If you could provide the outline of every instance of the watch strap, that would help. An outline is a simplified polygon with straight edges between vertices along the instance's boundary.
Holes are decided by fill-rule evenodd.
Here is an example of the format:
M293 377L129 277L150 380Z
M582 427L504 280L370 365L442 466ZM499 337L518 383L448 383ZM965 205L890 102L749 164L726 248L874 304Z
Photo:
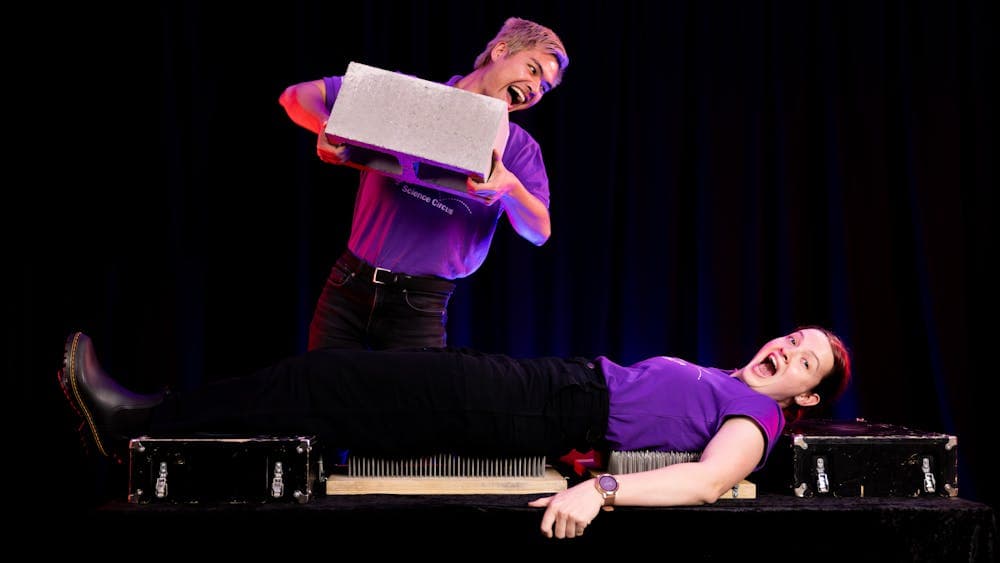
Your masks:
M603 500L602 508L606 511L613 510L618 486L617 480L612 474L601 474L595 480L595 487L601 495ZM614 482L614 489L607 489L602 485L602 481L609 478Z

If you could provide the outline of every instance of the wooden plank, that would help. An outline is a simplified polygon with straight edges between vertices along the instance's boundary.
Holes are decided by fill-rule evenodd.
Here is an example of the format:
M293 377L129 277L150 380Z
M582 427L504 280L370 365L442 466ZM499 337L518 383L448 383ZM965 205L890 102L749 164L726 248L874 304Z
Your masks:
M554 469L548 468L545 476L541 477L385 477L374 478L333 475L327 477L326 486L326 495L394 494L510 494L553 493L567 489L567 479Z
M757 498L757 489L755 484L747 480L742 480L734 487L718 498L723 499L753 499Z

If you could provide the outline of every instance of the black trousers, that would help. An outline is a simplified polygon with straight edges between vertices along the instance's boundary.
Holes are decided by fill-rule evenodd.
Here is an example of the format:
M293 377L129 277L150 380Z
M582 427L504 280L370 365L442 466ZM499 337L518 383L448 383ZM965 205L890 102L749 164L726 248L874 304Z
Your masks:
M447 346L447 306L455 287L455 283L439 278L419 278L384 270L379 272L347 250L333 266L315 308L309 330L309 350L328 347L358 349L398 349Z
M582 358L545 358L523 359L456 348L428 348L392 351L320 349L280 362L247 377L218 381L193 391L172 394L152 412L151 436L179 436L199 433L274 434L318 435L325 446L349 449L358 455L407 456L448 453L471 456L560 456L573 449L602 448L608 415L608 396L605 382L594 363Z

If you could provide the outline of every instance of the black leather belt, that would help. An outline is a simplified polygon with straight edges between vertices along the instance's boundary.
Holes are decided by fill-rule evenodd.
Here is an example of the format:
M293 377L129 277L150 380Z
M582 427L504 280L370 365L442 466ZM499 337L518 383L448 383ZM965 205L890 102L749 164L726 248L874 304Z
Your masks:
M374 267L348 251L342 255L341 260L346 263L354 274L359 278L374 284L424 291L443 293L451 293L455 287L454 283L446 279L429 276L416 276L395 272L384 268Z

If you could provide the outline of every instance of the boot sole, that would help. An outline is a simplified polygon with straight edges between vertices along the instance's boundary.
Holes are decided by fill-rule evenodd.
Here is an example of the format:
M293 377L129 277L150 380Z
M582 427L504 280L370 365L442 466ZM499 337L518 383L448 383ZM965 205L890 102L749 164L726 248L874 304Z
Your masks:
M102 456L111 457L101 439L93 417L79 393L75 363L71 360L75 357L81 334L78 332L68 336L64 349L62 369L58 371L57 376L60 387L73 410L84 422L78 430L84 435L83 426L87 426L89 430L89 436Z

